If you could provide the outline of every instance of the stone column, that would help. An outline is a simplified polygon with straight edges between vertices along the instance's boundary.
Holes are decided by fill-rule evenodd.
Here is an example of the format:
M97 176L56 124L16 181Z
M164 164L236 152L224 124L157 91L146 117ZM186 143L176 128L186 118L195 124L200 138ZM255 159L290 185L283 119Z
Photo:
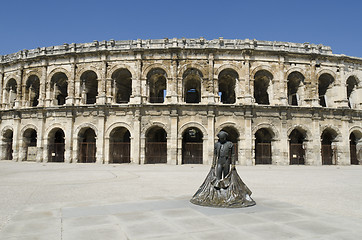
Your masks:
M240 144L241 152L240 163L241 165L250 166L255 164L254 150L255 148L254 143L255 145L255 138L252 132L252 120L253 116L250 108L245 110L245 115L244 119L241 123L244 129L244 133L242 138L240 140Z
M45 136L43 140L43 144L42 153L43 159L41 159L39 160L45 163L47 163L49 160L49 145L50 137L49 139L46 135L46 138Z
M130 104L139 104L142 102L141 89L141 84L142 64L142 57L141 53L137 53L137 55L135 56L137 60L136 67L136 76L132 76L132 94L130 98Z
M104 161L104 142L105 135L104 137L105 128L105 124L106 120L105 113L104 114L103 110L99 110L98 119L98 132L96 140L96 150L97 148L96 155L96 162L100 164L102 164Z
M167 162L170 164L176 165L181 163L177 161L177 157L178 151L177 147L178 127L178 116L177 109L172 109L170 115L170 126L171 134L170 138L167 139L168 142L167 143L169 151L168 152L168 158Z
M105 164L109 164L110 147L110 140L109 136L105 136L104 141L104 162Z
M170 66L171 68L170 73L171 71L171 76L168 77L167 88L167 94L169 98L168 103L171 103L176 104L178 101L178 86L179 82L177 80L177 61L178 57L175 53L175 55L173 55L173 59Z
M17 114L14 119L13 139L13 161L20 161L19 154L19 150L21 145L20 145L21 143L19 134L21 130L20 131L20 126L21 120L19 116Z
M106 102L106 83L107 69L107 65L106 61L103 61L101 69L103 70L101 75L99 79L97 79L98 81L98 94L96 98L96 103L99 105L104 105Z
M39 96L39 102L38 106L41 107L45 105L46 94L47 88L46 90L47 82L47 63L44 59L43 63L42 72L40 81Z
M37 115L37 117L39 122L38 126L37 137L37 157L36 162L40 162L44 161L43 154L43 149L47 147L47 141L46 143L47 137L48 136L44 136L44 122L45 117L40 111Z
M310 64L310 69L306 71L305 82L305 90L306 88L305 95L305 101L307 106L312 107L318 107L319 105L318 85L318 81L316 73L316 61L312 60Z
M65 163L69 163L73 162L73 158L74 154L72 150L73 150L73 146L72 145L74 137L73 135L74 129L74 125L72 113L71 111L67 111L67 120L65 132L65 150L64 157Z
M308 125L311 127L311 131L312 135L310 145L308 146L312 146L310 150L312 152L311 156L312 154L314 160L313 162L309 162L313 165L322 165L322 160L321 153L322 149L321 138L320 124L319 126L320 117L318 113L316 111L312 117L312 124Z
M74 104L75 104L75 96L76 98L75 91L75 86L76 66L74 62L71 66L70 77L70 79L68 79L68 89L67 87L68 96L66 98L66 105L70 106ZM74 58L73 61L75 61Z
M212 165L214 147L215 139L214 140L215 132L215 116L214 111L209 109L207 115L207 132L208 136L203 136L203 162L204 163Z
M346 108L350 107L348 105L347 90L347 86L346 81L347 81L344 70L344 65L340 65L338 66L339 72L337 72L337 73L335 89L335 103L336 107Z
M76 135L78 133L71 133L74 134L73 137L73 149L72 154L73 152L73 157L72 161L73 163L77 163L79 159L79 153L80 155L79 148L79 144L81 140L82 142L82 138L81 138Z
M254 88L253 87L254 80L251 78L250 73L250 60L249 62L250 57L249 55L245 55L245 62L244 66L242 70L243 74L242 76L239 76L242 82L244 83L240 88L244 94L240 96L241 98L241 103L245 105L250 105L254 102L253 91Z
M134 130L131 136L131 161L132 163L141 164L141 128L141 119L140 112L137 108L134 113L133 122L133 128ZM143 138L142 141L144 140Z
M115 83L112 89L112 85L113 79L110 78L106 78L106 102L107 104L111 104L115 103L115 94L113 92L115 88Z

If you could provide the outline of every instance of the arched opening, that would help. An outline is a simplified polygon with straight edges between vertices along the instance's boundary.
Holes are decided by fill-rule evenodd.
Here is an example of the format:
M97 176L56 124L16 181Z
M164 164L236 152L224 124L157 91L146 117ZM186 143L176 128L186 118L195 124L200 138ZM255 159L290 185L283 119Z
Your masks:
M81 131L79 135L79 158L78 162L83 163L92 163L96 162L96 136L95 131L91 128L86 128Z
M356 130L351 133L349 138L350 142L350 160L352 165L358 165L362 164L362 132Z
M182 164L202 164L203 162L203 135L201 131L197 128L192 127L187 129L186 129L183 134L182 143Z
M52 130L49 135L48 157L48 162L64 162L65 142L65 135L63 130L59 128L55 128L57 129Z
M51 79L51 90L53 97L53 104L56 105L64 105L67 97L68 95L68 80L67 76L63 73L61 72L57 72L59 73L55 73Z
M260 70L255 74L254 79L254 98L256 103L261 104L269 105L270 104L269 95L269 89L271 82L273 79L273 75L269 72L265 70Z
M81 75L81 86L82 98L85 99L85 103L88 104L95 104L96 102L96 98L98 94L98 80L97 74L93 71L90 70L85 72Z
M6 130L3 136L3 140L2 138L3 144L3 148L2 146L3 152L3 159L1 160L12 160L13 158L13 131L9 129L7 130Z
M229 141L233 143L234 147L235 156L235 160L238 161L238 146L239 134L237 130L233 127L229 126L222 128L222 131L224 131L228 133L227 141Z
M224 69L219 75L218 79L219 89L219 93L220 101L224 104L231 104L235 103L235 85L238 79L238 75L235 70L229 69Z
M201 100L201 88L202 74L199 70L191 68L186 71L183 75L184 93L184 101L187 103L199 103Z
M40 86L40 82L39 78L35 75L31 75L28 79L26 83L26 90L24 95L26 103L26 105L32 107L36 107L39 103L39 96Z
M125 69L117 69L112 75L113 82L111 83L113 84L112 88L114 92L113 93L114 98L116 103L128 103L130 99L130 97L132 93L132 75L129 70Z
M15 103L15 101L17 97L17 83L15 79L11 79L7 82L6 87L6 91L5 102L9 103L9 107L13 107Z
M332 165L336 164L337 160L336 161L337 155L337 153L335 148L335 144L333 144L336 140L337 134L334 130L330 129L327 129L323 131L321 138L321 145L322 149L321 150L322 161L322 165Z
M147 75L147 81L149 88L149 102L152 103L163 103L165 99L166 95L166 85L167 87L166 81L167 77L166 73L163 69L157 68L156 69L152 69Z
M329 103L328 97L330 97L330 92L332 85L333 81L334 83L334 78L329 74L327 73L323 73L319 78L318 82L318 86L319 102L320 106L324 107L328 107L328 101Z
M297 72L291 72L293 73L289 74L287 81L288 100L288 104L291 105L296 106L300 105L300 97L302 96L301 89L304 83L304 77L301 73Z
M255 134L255 164L272 164L272 153L271 142L273 137L269 130L265 128L260 128Z
M167 163L167 135L166 131L162 128L158 126L154 126L147 132L146 137L146 154L145 162L146 164Z
M124 127L118 127L114 129L113 129L110 135L110 148L109 159L109 163L130 163L130 132Z
M37 155L37 134L36 130L32 129L28 129L24 132L23 137L23 145L25 152L25 160L28 161L36 161Z
M299 129L295 129L290 133L289 138L289 153L290 165L304 165L305 163L305 151L304 146L305 136L305 132L302 133Z
M352 76L348 78L346 84L347 82L347 94L348 106L351 108L356 108L356 107L359 102L358 99L361 98L357 96L356 91L358 84L357 79L353 76Z

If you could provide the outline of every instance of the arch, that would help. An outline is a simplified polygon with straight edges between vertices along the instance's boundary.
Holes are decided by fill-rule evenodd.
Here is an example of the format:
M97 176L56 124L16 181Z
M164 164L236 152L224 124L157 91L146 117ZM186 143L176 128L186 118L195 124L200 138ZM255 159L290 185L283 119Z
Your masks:
M323 69L319 71L318 71L317 75L317 79L319 79L321 75L326 74L328 74L332 76L334 80L335 78L336 80L337 75L336 77L336 73L328 69Z
M40 70L31 70L27 72L26 72L24 76L23 75L23 79L28 79L29 77L33 75L39 78L40 80L42 75L39 71Z
M198 103L201 101L201 97L202 93L201 90L202 86L203 76L201 71L195 68L189 68L183 73L182 77L183 95L184 102L189 103Z
M206 138L208 137L206 128L201 124L197 122L188 122L184 124L179 128L178 134L178 138L182 139L182 135L184 131L188 128L199 128L197 129L201 130L203 137L204 140L208 139Z
M272 143L271 145L273 138L274 138L273 133L270 128L260 128L254 133L255 143L255 164L272 164Z
M106 138L110 138L111 133L114 129L122 127L126 128L130 133L131 137L133 136L133 128L128 123L122 122L117 122L112 124L107 128L107 130L105 132L105 136Z
M112 129L109 136L110 141L109 144L109 163L130 163L130 156L131 136L130 132L126 127L120 126Z
M336 79L334 75L331 74L329 70L324 70L326 71L321 71L321 73L318 78L318 90L319 102L320 106L324 107L328 107L329 105L329 97L333 97L332 94L331 89L335 80Z
M312 134L310 130L306 127L302 125L298 124L296 125L294 125L287 130L287 136L290 136L291 132L296 129L297 130L304 134L305 141L310 141L311 139Z
M119 68L114 70L111 76L112 82L112 88L113 92L112 92L114 99L116 103L128 103L132 94L132 73L126 68Z
M34 107L35 107L39 104L40 92L40 79L37 74L32 74L28 76L30 77L25 78L27 79L25 84L26 88L25 89L25 93L23 93L23 97L25 97L26 102L27 106Z
M350 156L350 163L353 165L358 165L362 164L362 128L356 126L351 128L349 136Z
M5 103L7 102L10 106L8 107L13 107L17 98L18 98L18 86L17 81L13 78L10 79L9 78L5 85L5 96L3 96L5 99Z
M124 69L128 70L131 74L133 76L137 76L136 71L130 66L126 64L116 64L114 65L110 68L109 69L107 72L107 77L106 75L107 79L113 78L112 77L113 73L118 70L120 69Z
M196 63L189 63L180 67L177 73L178 77L180 77L184 76L185 72L190 69L195 69L201 72L202 78L205 76L209 76L208 75L207 67L204 67L203 65Z
M352 126L354 127L350 128L349 133L350 134L354 132L357 133L358 137L358 138L362 138L362 127L356 126Z
M83 74L88 71L92 71L97 75L97 79L100 75L101 77L101 73L100 73L98 68L96 66L90 65L84 66L80 65L80 66L77 65L76 77L74 78L79 79L80 79Z
M238 77L238 81L239 79L239 77L242 76L242 69L235 64L224 64L222 65L218 68L216 70L214 74L215 76L219 76L220 73L224 70L229 69L233 70L237 73Z
M69 71L68 72L65 68L61 67L57 67L55 68L49 72L48 77L46 78L51 79L55 74L60 73L64 73L67 77L69 80L71 77Z
M83 124L82 124L75 129L74 133L77 134L74 136L79 137L82 133L83 135L83 132L86 128L90 128L94 130L96 136L98 136L98 131L97 127L93 124L89 123L85 123Z
M65 131L60 127L53 127L49 132L47 136L48 136L48 162L64 162L65 144L66 139L65 136Z
M357 89L359 84L359 80L353 75L352 75L348 77L346 81L346 88L347 94L348 106L351 108L356 108L356 107L361 101L359 100L360 98L357 93Z
M294 72L298 72L299 73L305 77L306 75L306 71L303 69L299 67L295 67L295 66L290 68L286 71L285 76L289 76L290 74Z
M147 78L148 90L149 90L149 102L152 103L163 103L165 99L166 95L167 87L167 73L164 69L160 68L153 68L148 71L146 78Z
M96 162L96 150L97 152L96 145L97 134L96 132L93 128L88 125L87 127L84 127L79 130L78 135L79 153L79 157L78 162L83 163L92 163Z
M141 79L146 79L148 74L150 74L148 73L154 69L162 69L166 74L166 78L167 78L172 75L171 74L170 70L166 65L159 63L153 63L149 65L142 71L142 74Z
M277 129L274 125L267 123L263 123L259 124L253 128L252 132L255 137L255 133L259 130L263 128L267 129L272 136L274 141L280 140L279 133Z
M88 71L84 71L80 77L81 84L80 88L81 88L82 97L86 104L95 104L96 102L96 98L98 95L98 76L96 72L92 70L86 70Z
M167 163L167 133L164 128L163 128L158 125L154 124L146 130L145 138L146 142L145 157L145 164Z
M4 84L5 86L10 79L15 79L18 86L22 85L21 84L21 77L17 75L19 74L14 73L9 73L11 74L6 74L4 77Z
M28 124L26 125L22 128L20 132L20 136L23 136L25 131L27 131L29 129L33 129L37 132L38 132L38 128L33 124Z
M49 137L52 133L53 131L57 129L61 129L65 134L67 132L64 129L64 125L59 123L55 123L49 126L45 129L44 136L47 136L49 139Z
M217 139L217 135L222 129L227 128L234 128L238 133L239 137L239 139L242 134L242 128L238 127L238 124L234 122L229 121L225 122L224 122L215 128L215 132L214 139Z
M24 151L23 153L25 154L21 160L30 161L36 161L37 159L37 150L38 152L37 146L38 136L38 132L35 128L29 127L25 128L24 126L21 136L22 136L23 143L23 147L22 145Z
M184 130L181 134L182 134L182 164L202 164L203 162L203 144L204 140L202 132L199 128L195 127L189 127Z
M6 125L8 126L4 126L1 131L1 136L4 136L6 132L10 131L9 130L13 132L14 130L12 126Z
M269 71L264 69L257 71L254 76L253 74L254 84L254 98L256 103L269 105L271 101L270 100L271 96L270 92L270 88L272 85L272 81L274 77L272 73Z
M57 72L53 74L50 80L50 90L53 95L52 97L56 105L64 105L67 97L68 95L68 83L69 79L67 75L63 72Z
M299 128L294 128L289 134L288 132L289 144L289 164L292 165L304 165L305 163L305 144L304 144L306 140L306 131L302 131L304 130Z
M302 97L304 93L302 86L304 86L304 83L305 77L301 72L297 71L292 71L294 72L290 72L287 76L287 91L288 101L289 105L292 105L296 106L300 105L300 97Z
M239 76L237 72L233 69L227 68L220 72L218 76L218 87L220 99L221 102L227 104L231 104L235 103L236 100L235 89Z
M325 130L329 130L333 132L335 132L335 139L333 140L337 141L341 141L341 137L342 135L339 128L336 127L330 124L326 124L328 125L323 125L320 127L320 131L323 133Z
M161 128L165 130L167 135L170 136L171 132L170 134L170 129L169 125L162 122L156 121L152 121L154 122L150 122L145 125L141 130L141 137L147 137L145 136L149 133L148 132L152 127L156 126Z
M273 71L271 67L267 65L260 65L254 68L254 69L250 71L250 76L253 77L251 78L255 80L254 77L257 72L262 71L268 71L272 76Z
M337 164L337 151L336 146L334 142L338 141L338 136L340 136L339 132L329 126L325 126L321 132L321 149L322 165L332 165Z

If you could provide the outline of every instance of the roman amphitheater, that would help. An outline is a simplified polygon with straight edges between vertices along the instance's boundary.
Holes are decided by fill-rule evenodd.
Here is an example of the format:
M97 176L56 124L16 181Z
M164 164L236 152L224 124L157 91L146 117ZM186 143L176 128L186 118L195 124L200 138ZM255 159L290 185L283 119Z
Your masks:
M269 41L216 39L182 39L107 41L44 47L0 56L0 135L0 160L73 163L198 164L211 164L213 156L213 149L217 134L221 129L229 133L229 138L234 144L239 165L273 164L338 165L362 164L362 59L333 53L330 47L306 43L274 42Z

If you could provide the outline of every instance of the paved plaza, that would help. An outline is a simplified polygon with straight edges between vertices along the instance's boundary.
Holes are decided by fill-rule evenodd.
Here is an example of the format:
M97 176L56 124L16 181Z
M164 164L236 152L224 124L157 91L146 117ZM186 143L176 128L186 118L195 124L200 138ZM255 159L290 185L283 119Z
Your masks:
M239 209L228 209L201 207L188 203L191 197L202 183L208 172L210 165L136 165L130 164L122 165L35 163L0 161L0 240L50 240L149 239L249 239L309 239L362 239L362 166L237 166L239 175L253 192L252 196L258 205L252 207Z

